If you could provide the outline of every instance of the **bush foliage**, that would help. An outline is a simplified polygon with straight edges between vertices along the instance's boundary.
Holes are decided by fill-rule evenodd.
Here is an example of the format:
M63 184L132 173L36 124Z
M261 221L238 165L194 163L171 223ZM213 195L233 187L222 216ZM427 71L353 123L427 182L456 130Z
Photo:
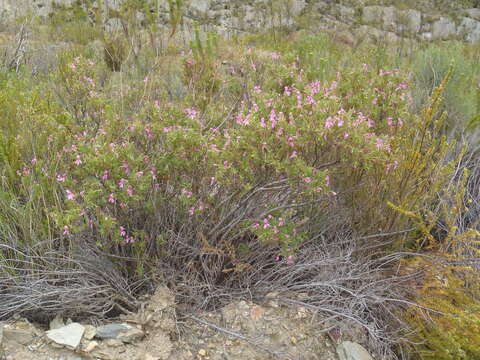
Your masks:
M380 265L383 272L422 273L414 295L397 309L416 332L395 343L411 349L412 357L444 359L474 359L480 357L478 266L478 240L477 223L459 230L458 220L467 216L466 206L479 198L468 198L466 155L477 156L474 150L463 146L465 129L474 130L480 104L471 89L480 72L467 48L456 52L453 68L450 63L451 50L436 46L422 51L414 58L399 58L385 49L364 44L353 50L325 36L304 31L283 38L278 32L240 37L227 41L212 33L192 32L191 43L178 41L183 23L181 2L170 1L172 29L163 30L156 25L157 13L139 1L114 12L123 29L110 30L91 3L58 8L49 21L37 24L39 41L57 41L58 29L62 29L69 46L57 53L53 70L37 73L34 57L17 74L3 68L0 78L0 275L0 295L10 292L5 284L13 279L20 282L24 273L39 274L51 252L72 259L86 247L102 253L129 284L139 284L158 275L172 281L181 281L171 273L188 268L196 275L186 281L203 282L204 289L213 284L237 284L255 273L259 254L267 253L274 266L289 267L301 260L307 246L326 249L339 239L328 231L344 232L357 241L353 256L382 259L387 254L403 254ZM144 20L139 22L133 10L144 13ZM35 252L36 261L24 261Z

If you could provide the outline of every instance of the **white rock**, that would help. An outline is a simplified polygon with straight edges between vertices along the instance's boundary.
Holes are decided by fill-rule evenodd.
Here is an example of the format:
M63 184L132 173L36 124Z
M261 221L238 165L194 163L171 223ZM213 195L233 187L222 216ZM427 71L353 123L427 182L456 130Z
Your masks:
M348 341L345 341L338 345L336 350L340 360L373 360L373 359L366 349L362 346L360 344Z
M47 338L51 340L57 344L67 346L76 349L80 343L81 340L84 333L85 329L81 324L77 323L72 323L60 328L48 331L46 333Z

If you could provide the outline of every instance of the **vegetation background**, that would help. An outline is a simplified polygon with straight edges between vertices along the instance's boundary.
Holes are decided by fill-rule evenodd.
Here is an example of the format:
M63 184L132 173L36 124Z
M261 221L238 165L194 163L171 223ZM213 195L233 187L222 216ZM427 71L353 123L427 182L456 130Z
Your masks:
M184 17L186 4L179 0L168 0L168 16L161 20L158 3L139 0L125 0L119 8L106 10L101 1L83 0L67 5L56 4L46 19L30 14L1 23L0 91L0 319L19 314L43 323L59 313L76 319L91 315L113 317L139 307L138 297L161 283L172 287L185 314L213 308L237 298L260 298L274 290L286 302L315 309L338 322L352 319L368 332L369 347L379 358L480 359L480 257L479 253L480 163L478 152L478 127L480 119L480 52L477 45L454 41L396 43L361 41L346 44L333 34L314 31L307 14L300 14L292 26L273 21L286 17L287 2L268 0L265 15L273 26L260 33L233 33L227 38L206 30L203 21Z

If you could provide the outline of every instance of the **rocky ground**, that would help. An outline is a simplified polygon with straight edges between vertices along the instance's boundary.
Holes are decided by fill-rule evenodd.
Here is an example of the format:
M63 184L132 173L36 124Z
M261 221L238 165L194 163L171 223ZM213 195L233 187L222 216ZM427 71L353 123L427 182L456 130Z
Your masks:
M364 333L350 324L341 324L342 328L320 320L317 315L305 308L289 307L276 300L273 293L260 304L243 301L232 303L216 312L200 314L182 319L176 314L174 296L167 288L159 288L152 297L148 299L140 312L103 324L91 325L65 321L59 317L52 320L48 330L23 319L17 319L0 324L0 360L84 360L88 359L123 360L181 360L186 359L237 360L246 359L265 360L269 359L336 360L369 360L373 359L359 343L365 343L366 337Z

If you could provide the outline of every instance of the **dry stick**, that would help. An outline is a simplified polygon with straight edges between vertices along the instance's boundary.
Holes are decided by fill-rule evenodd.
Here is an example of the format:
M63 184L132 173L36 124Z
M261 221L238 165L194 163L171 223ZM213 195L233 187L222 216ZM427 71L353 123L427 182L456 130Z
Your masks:
M219 326L215 324L199 318L193 315L185 315L189 318L199 323L210 327L224 333L242 340L270 354L277 356L285 356L287 355L291 357L292 355L283 352L279 352L272 350L265 346L257 342L252 339L241 334L225 328Z

